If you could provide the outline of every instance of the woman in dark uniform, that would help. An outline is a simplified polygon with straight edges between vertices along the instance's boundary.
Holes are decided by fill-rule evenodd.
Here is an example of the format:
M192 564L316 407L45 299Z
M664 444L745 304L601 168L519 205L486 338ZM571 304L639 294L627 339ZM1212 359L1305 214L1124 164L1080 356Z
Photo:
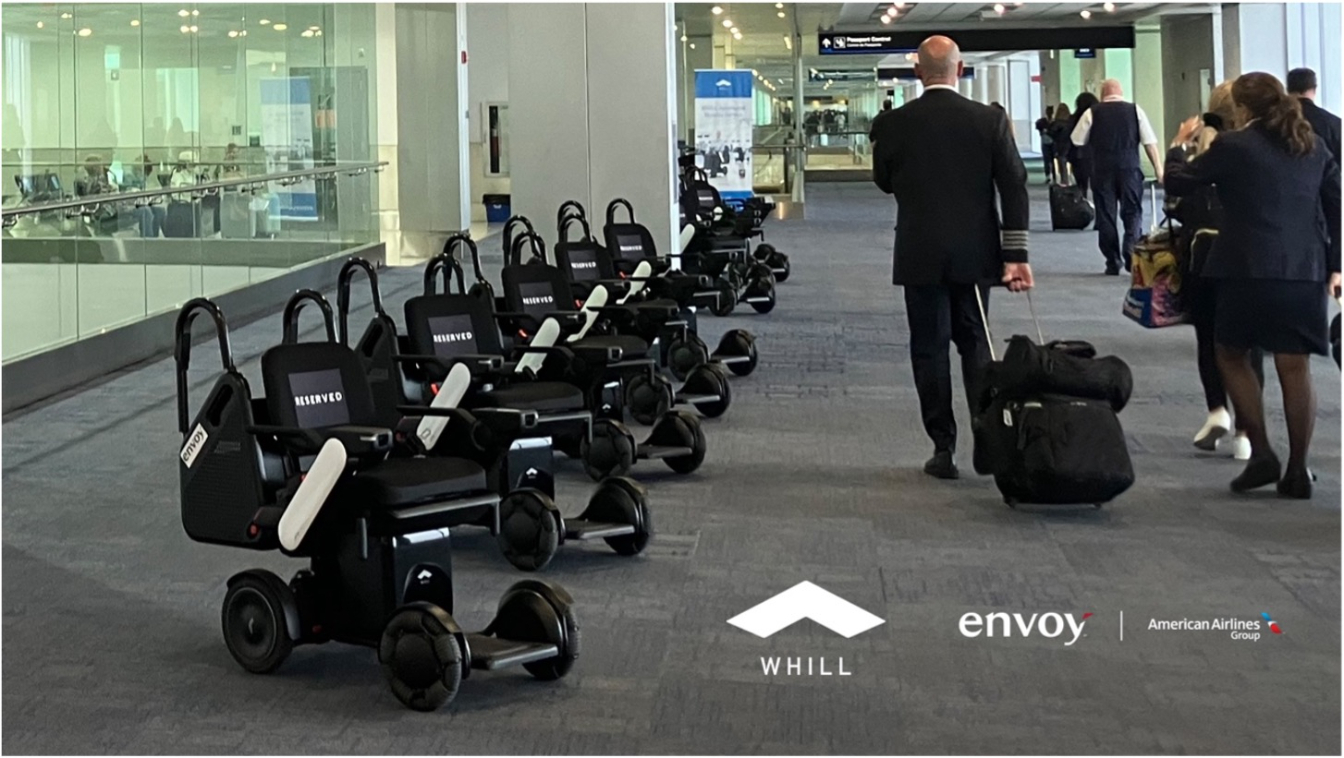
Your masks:
M1233 491L1241 492L1275 483L1284 497L1310 498L1312 485L1307 458L1317 404L1309 373L1310 354L1328 354L1327 298L1340 289L1340 169L1322 141L1315 135L1297 103L1273 75L1258 72L1243 75L1233 83L1232 94L1245 128L1220 134L1203 154L1186 163L1184 146L1174 147L1167 160L1165 188L1173 196L1192 195L1204 186L1214 185L1223 210L1222 227L1201 274L1218 280L1214 330L1218 366L1238 416L1244 416L1252 454L1244 471L1230 483ZM1248 356L1255 347L1273 354L1282 389L1289 437L1289 459L1282 467L1267 437L1261 392ZM1182 145L1194 140L1200 125L1193 120L1183 125L1176 141Z
M1069 164L1073 171L1075 183L1085 195L1089 192L1092 170L1091 147L1087 145L1070 145ZM1078 95L1075 101L1075 108L1069 124L1069 132L1070 136L1081 118L1091 107L1099 102L1098 98L1093 94L1085 91Z

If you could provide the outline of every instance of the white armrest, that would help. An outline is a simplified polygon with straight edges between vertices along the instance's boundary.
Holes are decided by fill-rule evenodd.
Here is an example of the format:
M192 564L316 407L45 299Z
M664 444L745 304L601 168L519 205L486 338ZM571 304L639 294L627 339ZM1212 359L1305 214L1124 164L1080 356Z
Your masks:
M559 340L561 333L561 329L558 322L552 318L547 318L540 326L537 333L528 344L535 347L553 347ZM523 373L529 369L533 372L539 372L545 360L545 355L541 353L525 353L518 363L515 373Z
M470 386L471 374L466 365L460 363L453 366L430 404L430 408L440 408L449 409L458 407ZM432 450L449 422L448 416L424 416L417 427L416 434L421 441L425 450Z
M636 295L647 286L647 279L653 275L653 269L651 264L647 261L640 262L634 272L632 282L627 294L618 301L618 304L625 304L628 300Z
M606 306L609 298L609 292L603 285L596 285L583 304L581 310L585 320L583 325L578 332L568 338L568 342L574 342L582 339L596 322L599 315L598 310Z
M685 253L694 237L695 229L693 225L688 224L682 228L679 239L680 253Z
M296 550L302 542L324 505L327 498L345 469L347 461L346 448L337 439L329 439L323 445L281 517L278 526L278 534L281 545L288 550Z

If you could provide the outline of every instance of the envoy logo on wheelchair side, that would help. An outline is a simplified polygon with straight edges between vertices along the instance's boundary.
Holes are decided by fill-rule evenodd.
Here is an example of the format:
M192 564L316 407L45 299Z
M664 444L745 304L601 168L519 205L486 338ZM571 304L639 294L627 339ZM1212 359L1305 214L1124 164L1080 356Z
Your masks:
M808 619L845 638L852 638L886 622L883 619L845 599L808 581L804 581L729 619L728 623L762 638L767 638L800 621ZM824 657L797 656L793 657L762 657L760 661L763 673L768 676L794 676L849 676L853 672L846 669L843 656L837 659L834 671L828 670L828 659Z

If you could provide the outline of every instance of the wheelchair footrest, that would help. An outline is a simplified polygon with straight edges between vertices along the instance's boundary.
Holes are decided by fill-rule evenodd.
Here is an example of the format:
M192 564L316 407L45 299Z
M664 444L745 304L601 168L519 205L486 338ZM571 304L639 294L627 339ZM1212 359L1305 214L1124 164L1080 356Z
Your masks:
M565 539L570 540L589 540L636 534L634 525L604 522L597 522L575 519L566 519L565 523L566 529Z
M647 460L671 458L691 455L695 452L690 447L684 446L672 446L640 445L637 457L642 460Z
M702 403L718 402L722 399L720 395L714 394L696 394L680 393L675 396L675 399L678 404L696 405Z
M515 641L479 634L467 634L471 655L471 665L472 669L493 670L549 659L558 655L559 651L556 645L549 643L539 643Z
M750 356L744 355L724 356L716 353L711 355L711 359L724 364L748 363L752 360Z
M740 302L747 303L769 302L770 298L767 296L750 296L741 298Z

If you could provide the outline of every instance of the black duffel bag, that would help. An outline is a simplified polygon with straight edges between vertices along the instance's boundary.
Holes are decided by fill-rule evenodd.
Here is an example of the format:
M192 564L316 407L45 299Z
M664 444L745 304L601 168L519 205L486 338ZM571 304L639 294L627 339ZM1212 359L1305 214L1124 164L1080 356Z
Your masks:
M1046 393L1106 401L1116 413L1122 411L1131 396L1133 382L1131 371L1125 361L1113 356L1097 358L1095 349L1089 342L1057 340L1041 345L1022 335L1015 335L1009 341L1002 359L987 366L980 380L981 404L986 404L996 396L1025 397Z
M1095 358L1095 348L1083 341L1059 341L1040 345L1023 336L1013 337L1001 361L994 359L981 373L972 423L975 444L973 460L976 473L992 474L1007 504L1104 504L1129 488L1135 479L1124 433L1116 414L1129 401L1133 378L1127 365L1118 358ZM993 357L993 340L982 304L981 311Z

